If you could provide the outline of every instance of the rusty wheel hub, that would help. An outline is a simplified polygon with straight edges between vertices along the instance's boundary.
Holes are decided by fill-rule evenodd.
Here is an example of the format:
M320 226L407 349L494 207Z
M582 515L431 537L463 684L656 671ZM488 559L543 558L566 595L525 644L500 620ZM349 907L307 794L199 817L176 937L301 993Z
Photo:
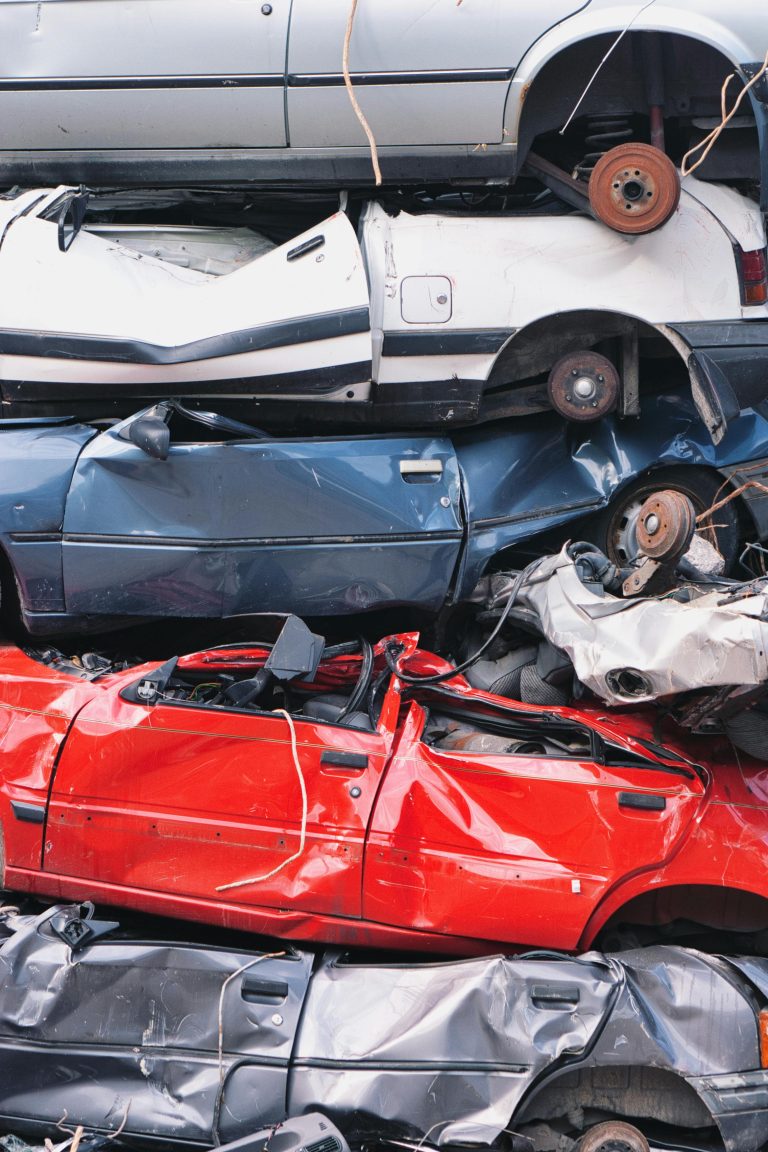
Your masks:
M584 1135L577 1146L578 1152L649 1152L649 1144L641 1132L634 1126L621 1121L607 1121L592 1128Z
M550 373L548 383L548 395L552 407L566 419L578 421L592 421L600 418L615 408L619 398L620 381L617 370L607 358L590 351L568 354L556 363Z
M626 234L648 233L662 226L677 208L680 194L680 177L672 161L660 150L646 144L624 144L616 147L602 156L593 169L589 183L589 197L592 210L599 219L613 229Z
M648 498L640 509L637 528L637 542L641 552L652 559L670 562L683 555L689 546L695 530L695 510L690 498L675 490L664 490Z

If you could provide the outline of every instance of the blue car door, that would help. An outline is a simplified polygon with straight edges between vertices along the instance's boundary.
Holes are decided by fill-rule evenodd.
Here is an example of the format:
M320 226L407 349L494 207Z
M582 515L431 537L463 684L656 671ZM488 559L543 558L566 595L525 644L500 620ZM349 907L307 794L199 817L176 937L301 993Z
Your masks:
M63 571L67 611L75 614L214 617L256 611L292 611L309 615L335 615L393 605L416 605L436 610L446 597L460 552L462 533L459 468L451 441L441 437L414 436L284 439L230 437L173 417L166 459L154 458L131 440L131 426L144 412L97 436L80 455L66 504L63 538Z

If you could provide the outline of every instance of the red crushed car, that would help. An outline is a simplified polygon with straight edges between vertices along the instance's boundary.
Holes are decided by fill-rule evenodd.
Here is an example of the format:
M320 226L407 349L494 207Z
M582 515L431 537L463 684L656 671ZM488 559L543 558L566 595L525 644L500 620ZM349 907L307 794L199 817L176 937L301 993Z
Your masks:
M386 666L394 651L409 673L451 673L444 660L418 649L416 635L328 647L291 616L274 642L224 645L174 659L115 670L98 658L74 664L49 651L34 657L10 646L0 649L0 820L4 845L4 886L68 900L94 898L106 903L294 939L462 954L532 944L570 950L623 940L619 926L631 925L631 940L645 938L647 925L672 939L691 923L754 936L768 928L768 767L737 754L724 739L683 736L658 711L529 706L472 688L459 674L442 683L407 685Z

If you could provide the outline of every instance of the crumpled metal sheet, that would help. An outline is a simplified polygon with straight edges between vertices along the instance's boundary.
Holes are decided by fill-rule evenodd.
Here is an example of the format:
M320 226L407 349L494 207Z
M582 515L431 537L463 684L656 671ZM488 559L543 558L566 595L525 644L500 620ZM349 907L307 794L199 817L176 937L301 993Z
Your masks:
M723 1129L727 1152L755 1152L768 1137L768 1073L761 1069L753 990L757 977L768 984L768 961L751 960L749 973L723 960L678 948L660 947L615 955L593 953L577 958L546 953L432 964L349 962L338 954L287 949L281 956L207 944L180 944L102 937L73 951L52 929L54 911L37 918L11 916L0 952L0 1117L15 1131L50 1131L66 1109L69 1125L82 1123L91 1131L115 1131L122 1123L125 1136L161 1137L201 1145L231 1140L292 1115L321 1110L351 1139L369 1134L413 1136L441 1146L450 1142L489 1143L522 1114L536 1118L534 1089L566 1070L635 1066L666 1070L685 1079L718 1113L726 1076L750 1083L751 1097Z
M534 1079L551 1064L584 1051L596 1037L613 1000L621 976L609 961L597 955L586 961L557 958L512 961L499 956L455 963L362 966L324 963L313 978L309 1005L297 1043L289 1110L306 1110L312 1100L322 1100L324 1110L342 1126L344 1116L355 1115L355 1125L363 1131L381 1130L382 1124L415 1136L429 1132L434 1143L489 1143L504 1129Z
M619 705L637 701L650 701L683 692L732 685L756 685L768 681L768 609L768 592L728 600L724 588L714 589L689 602L657 597L624 599L605 593L598 595L581 582L575 564L564 548L558 555L545 558L531 570L518 595L518 603L532 611L545 639L569 656L578 680L608 704ZM612 681L612 675L625 669L640 671L647 684L647 692L622 693Z

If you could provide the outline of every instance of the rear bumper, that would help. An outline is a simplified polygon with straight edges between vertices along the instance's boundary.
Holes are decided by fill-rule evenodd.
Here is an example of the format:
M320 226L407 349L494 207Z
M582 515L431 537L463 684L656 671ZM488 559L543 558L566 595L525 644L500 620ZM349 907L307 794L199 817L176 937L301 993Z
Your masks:
M727 410L735 405L740 409L754 406L768 397L768 318L757 318L753 320L681 323L669 325L689 346L699 368L721 395L721 405ZM730 388L731 396L726 395Z
M719 1129L727 1152L758 1152L768 1140L768 1069L748 1072L701 1077L686 1077L688 1082L708 1109Z

